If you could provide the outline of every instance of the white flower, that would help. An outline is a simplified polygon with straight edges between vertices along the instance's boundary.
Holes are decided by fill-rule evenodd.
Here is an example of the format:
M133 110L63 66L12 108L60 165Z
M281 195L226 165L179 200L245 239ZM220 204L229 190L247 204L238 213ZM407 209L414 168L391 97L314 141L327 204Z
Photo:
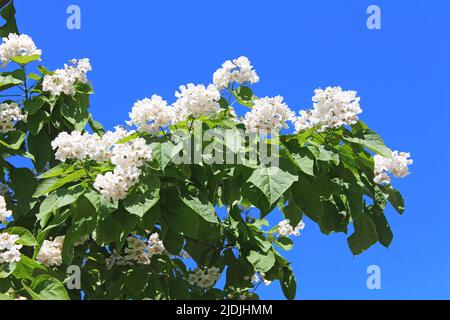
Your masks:
M238 58L231 61L229 60L225 61L219 69L213 74L213 82L219 90L223 89L228 87L229 83L236 82L240 84L247 83L256 83L260 80L256 72L251 65L249 59L246 57L242 56Z
M21 246L23 245L15 243L21 238L18 235L6 233L0 233L0 265L4 263L18 262L20 259L20 254L19 250L23 247Z
M20 107L16 103L12 102L13 103L4 103L0 104L0 133L4 134L14 129L15 123L18 121L24 121L27 119L27 115L22 113Z
M52 240L44 240L42 245L36 258L37 261L48 267L56 266L60 266L62 263L62 249L65 236L59 236Z
M202 115L211 115L216 113L220 110L220 106L218 102L220 99L220 93L214 85L209 85L206 87L203 85L195 85L191 83L186 86L179 86L180 91L175 93L177 100L173 105L175 114L175 122L180 122L185 120L190 116L196 118Z
M132 235L127 238L127 242L128 246L124 249L125 255L124 260L131 262L136 262L140 264L150 264L153 255L163 254L165 252L165 248L162 241L160 239L158 233L154 233L150 235L149 239L141 238Z
M72 131L70 134L66 132L61 132L51 143L53 149L56 150L55 156L56 160L65 161L68 159L85 160L89 159L97 161L106 161L110 159L112 154L112 149L115 143L133 133L125 130L121 127L117 126L114 131L109 131L101 137L96 134L82 133L78 131Z
M296 236L300 236L300 231L304 229L305 225L303 221L299 221L301 222L295 227L293 227L288 219L285 220L281 221L280 221L278 225L278 232L280 236L287 237L292 236L290 235Z
M322 132L329 128L337 128L341 126L355 124L358 120L358 116L362 111L359 105L360 98L356 96L356 91L344 91L339 87L328 87L324 90L316 88L314 97L312 99L314 103L312 110L304 110L300 111L300 115L295 122L296 132L311 128L317 128L318 132Z
M260 283L259 282L262 280L265 285L268 286L272 283L272 281L265 279L265 274L263 273L260 274L256 273L252 276L251 281L254 284Z
M113 269L111 268L115 265L123 266L124 265L129 265L133 264L129 261L126 261L124 257L115 249L114 249L110 256L105 259L106 265L108 270Z
M295 115L283 101L283 96L277 96L272 98L266 97L254 100L254 104L252 110L246 113L245 118L241 121L246 127L247 131L252 132L266 132L273 130L277 131L288 126L286 122L292 120Z
M392 173L396 177L404 177L409 175L409 170L408 166L412 164L414 160L410 159L410 153L394 151L393 150L391 158L387 158L379 155L374 155L374 175L375 173L374 182L381 185L386 184L390 184L391 179L388 173Z
M130 120L127 124L136 126L140 132L156 133L171 123L174 119L174 112L173 108L168 106L166 101L157 95L153 95L150 99L146 98L138 101L133 105L132 110L129 114Z
M4 197L1 195L0 196L0 223L6 224L8 222L7 218L8 218L12 215L12 211L8 210L7 211L6 204Z
M11 32L8 36L3 38L3 42L0 46L0 58L1 62L5 65L9 63L11 59L16 57L21 56L27 57L35 55L41 55L42 51L37 48L31 37L24 34L18 35Z
M196 286L205 289L212 287L220 277L221 273L220 269L216 267L205 268L201 268L199 267L193 272L188 276L188 281L190 285Z
M75 87L76 82L83 83L87 83L88 81L86 75L87 72L92 70L89 60L88 58L78 60L74 59L70 61L70 65L65 64L63 69L58 69L52 74L45 75L43 81L42 86L43 90L51 93L52 95L57 96L61 95L62 93L73 96L76 92Z

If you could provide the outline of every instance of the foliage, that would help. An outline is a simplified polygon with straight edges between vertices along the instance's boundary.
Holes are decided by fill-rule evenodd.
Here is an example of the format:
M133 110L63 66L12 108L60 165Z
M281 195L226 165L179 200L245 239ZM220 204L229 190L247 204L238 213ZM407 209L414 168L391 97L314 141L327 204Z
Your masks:
M249 87L228 88L229 97L224 94L220 100L221 116L192 118L158 135L140 132L126 138L121 143L141 137L152 147L153 160L144 164L139 183L132 187L125 199L117 201L105 200L93 186L93 178L113 169L110 162L68 160L64 162L57 161L51 143L62 131L85 130L103 135L105 131L89 112L89 98L93 91L91 85L78 83L74 95L53 96L42 88L43 76L53 73L40 65L34 74L26 70L38 63L35 56L30 60L19 56L15 61L16 69L0 73L0 92L9 98L2 102L17 102L27 114L27 120L16 123L14 130L0 135L0 182L9 187L5 196L7 207L13 211L13 218L2 231L20 235L21 260L1 267L0 274L0 299L11 299L23 296L32 299L79 299L82 290L86 299L222 299L242 297L258 299L252 277L256 272L264 276L264 281L278 281L287 299L294 299L296 291L296 280L289 262L281 254L294 246L291 239L279 235L277 226L270 228L265 217L278 208L294 227L305 217L318 224L322 233L329 234L337 232L350 233L347 244L354 255L360 254L378 242L387 248L394 237L383 212L389 202L401 214L405 208L399 192L389 185L375 185L373 153L389 157L390 151L379 136L361 122L320 132L312 129L265 139L257 136L259 146L277 145L279 166L265 166L259 153L256 162L247 161L231 164L208 163L206 156L197 163L179 165L173 161L180 150L171 138L172 131L181 130L188 132L187 140L202 135L209 129L230 129L239 140L239 130L245 130L244 124L229 120L230 105L236 103L251 108L256 97ZM157 232L168 254L153 255L149 264L117 264L108 269L111 252L123 252L129 237L145 238ZM224 287L202 288L191 283L186 252L200 268L217 267L225 277ZM45 266L36 259L43 242L61 235L65 236L61 254L62 264L58 266ZM66 290L64 283L68 281L67 265L81 266L81 290ZM11 1L1 14L7 22L0 29L2 37L17 30ZM16 157L31 159L32 167L14 167ZM240 146L227 140L222 149L236 154ZM218 206L226 211L225 218L216 214ZM203 142L205 148L214 143L213 139ZM88 240L80 245L76 242L87 236Z

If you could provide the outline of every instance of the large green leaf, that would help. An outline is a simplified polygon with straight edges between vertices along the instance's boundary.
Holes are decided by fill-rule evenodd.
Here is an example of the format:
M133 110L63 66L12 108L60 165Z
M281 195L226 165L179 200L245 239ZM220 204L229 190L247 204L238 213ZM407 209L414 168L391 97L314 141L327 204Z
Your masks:
M160 187L160 182L159 178L155 177L151 177L143 180L146 185L145 191L137 190L129 195L127 197L124 201L124 206L127 211L138 216L142 218L148 211L158 203L160 196L159 197Z
M7 89L18 85L22 83L22 80L17 79L10 75L4 76L0 75L0 91L6 90Z
M362 214L353 219L355 232L348 238L348 244L351 250L354 255L358 255L366 250L378 241L378 236L375 224L370 216L366 214Z
M40 275L35 278L30 286L24 286L26 290L33 300L69 300L69 296L63 284L57 279L49 275Z
M249 255L247 256L247 260L252 264L255 270L255 271L259 272L264 273L270 270L274 265L276 260L275 261L275 256L273 252L271 251L266 252L268 253L263 253L256 251L250 251Z
M255 170L252 174L248 180L251 183L261 190L266 197L270 205L274 204L281 196L285 192L287 191L294 182L298 180L298 177L291 174L291 173L284 171L277 167L262 167Z
M10 1L5 7L1 8L1 16L6 22L0 28L0 37L6 37L11 33L19 34L19 32L16 21L15 16L16 10L15 10L13 1Z

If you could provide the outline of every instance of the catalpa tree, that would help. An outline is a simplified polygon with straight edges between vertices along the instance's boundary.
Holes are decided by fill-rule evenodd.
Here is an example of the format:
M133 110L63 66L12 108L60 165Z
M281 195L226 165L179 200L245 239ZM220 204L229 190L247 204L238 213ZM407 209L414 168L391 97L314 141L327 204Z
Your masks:
M53 72L40 65L42 52L28 35L19 33L14 16L15 10L12 1L0 12L5 21L1 29L0 60L5 67L0 74L0 183L0 299L101 299L257 299L257 286L278 281L287 299L294 299L296 292L296 280L289 262L282 253L293 248L292 236L298 236L304 227L303 216L318 224L322 233L347 232L352 225L347 242L352 253L357 256L377 242L387 247L394 238L383 211L389 203L401 214L404 209L403 198L391 185L391 176L402 177L408 175L409 154L390 150L379 136L359 119L361 110L356 92L334 87L315 90L311 109L296 114L283 101L282 96L270 97L257 96L249 86L259 81L259 77L245 56L227 61L213 74L212 85L181 85L171 105L157 94L138 101L132 106L128 121L108 132L89 113L89 99L93 91L87 75L91 70L89 59L74 59ZM266 217L278 209L284 216L283 220L271 227ZM79 270L78 285L68 286L73 279L68 270ZM247 113L238 115L234 109L249 108Z

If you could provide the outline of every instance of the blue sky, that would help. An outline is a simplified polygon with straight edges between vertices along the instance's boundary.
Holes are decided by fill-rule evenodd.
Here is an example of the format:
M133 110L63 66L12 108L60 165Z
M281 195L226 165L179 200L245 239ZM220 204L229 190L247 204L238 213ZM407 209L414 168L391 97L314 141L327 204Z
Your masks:
M377 245L358 257L353 257L347 246L345 234L324 236L310 220L288 258L292 261L298 284L297 299L353 299L450 298L450 220L447 160L450 155L448 145L449 135L450 35L450 1L383 1L379 0L303 1L135 1L50 0L34 1L16 0L20 32L30 34L43 52L43 63L53 70L72 58L90 57L94 70L89 76L94 86L91 111L108 129L124 121L134 101L158 93L171 102L178 86L189 82L209 84L213 73L223 61L243 55L249 56L262 81L253 87L257 95L283 95L291 108L297 110L310 107L314 88L335 85L358 91L364 112L361 118L383 137L391 148L410 152L415 162L408 178L394 182L406 199L406 213L400 217L389 207L387 215L394 233L394 240L389 250ZM371 3L381 7L382 30L369 30L366 26L366 9ZM66 25L66 9L71 3L81 7L81 30L67 30ZM366 285L366 267L374 264L381 267L381 290L367 290ZM278 283L268 287L260 287L258 291L262 298L280 299L282 295ZM280 217L275 215L273 223Z

